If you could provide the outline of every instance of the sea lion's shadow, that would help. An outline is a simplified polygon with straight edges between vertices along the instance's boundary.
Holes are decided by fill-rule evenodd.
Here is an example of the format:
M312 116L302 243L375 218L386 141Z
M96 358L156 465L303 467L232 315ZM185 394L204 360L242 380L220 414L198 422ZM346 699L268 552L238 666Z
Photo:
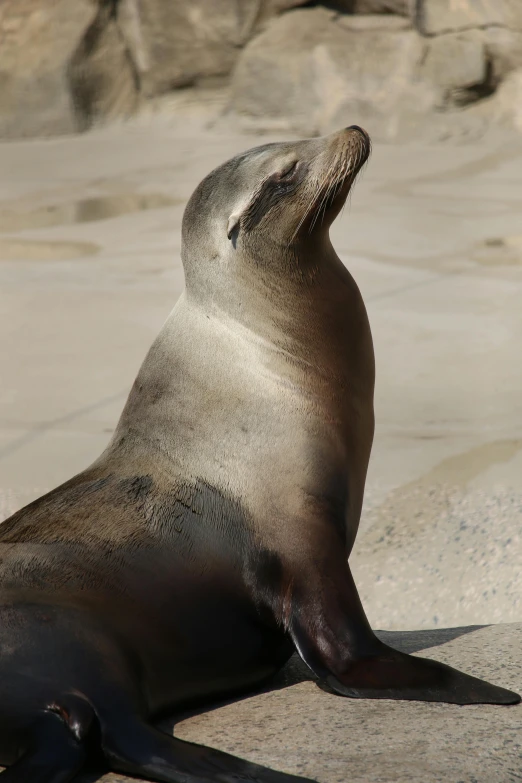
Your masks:
M157 725L168 733L173 733L176 724L190 717L212 711L226 705L257 695L283 689L307 681L317 681L316 677L295 653L285 666L263 686L234 697L216 702L207 703L177 713L175 717L167 717ZM376 631L377 636L384 642L394 648L408 654L415 653L445 644L461 636L488 627L484 625L473 625L451 628L431 629L407 631Z

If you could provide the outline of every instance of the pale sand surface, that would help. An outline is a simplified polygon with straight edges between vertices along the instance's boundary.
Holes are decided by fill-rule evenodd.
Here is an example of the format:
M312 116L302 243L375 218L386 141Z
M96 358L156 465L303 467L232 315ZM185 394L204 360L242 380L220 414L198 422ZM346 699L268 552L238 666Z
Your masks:
M401 629L522 621L521 517L522 495L522 139L501 137L470 146L378 146L333 232L333 243L360 285L369 310L377 357L376 438L369 474L366 508L351 563L371 622L377 627ZM129 125L100 130L81 137L0 145L0 349L2 360L0 400L0 518L89 465L106 444L143 357L181 291L180 226L184 204L198 181L213 167L237 152L267 140L152 117ZM178 735L247 753L263 762L317 776L320 781L513 781L521 778L520 750L509 744L517 710L442 708L438 706L357 703L331 698L307 683L188 721ZM455 661L502 684L521 689L520 628L499 627L462 636L447 646ZM507 760L500 777L492 773L497 746L489 745L490 761L481 763L479 736L497 732ZM462 742L469 742L459 775L443 775ZM368 772L368 760L379 754L379 770ZM370 747L363 747L364 722L372 736ZM419 753L424 758L422 774L415 765ZM517 773L507 762L518 757ZM408 739L398 730L410 725Z

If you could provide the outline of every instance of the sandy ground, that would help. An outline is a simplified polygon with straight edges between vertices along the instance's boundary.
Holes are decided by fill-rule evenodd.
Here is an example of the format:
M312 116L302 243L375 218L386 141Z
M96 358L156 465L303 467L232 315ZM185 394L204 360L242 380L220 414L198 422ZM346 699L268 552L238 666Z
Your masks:
M503 137L473 146L376 146L371 161L332 233L335 246L360 285L369 310L377 355L376 433L362 527L351 562L371 621L378 627L416 629L522 620L521 518L522 507L522 140ZM179 230L184 204L197 183L215 164L260 141L256 137L202 129L196 124L151 118L122 127L100 130L78 138L0 144L0 347L3 364L0 391L0 518L89 465L106 444L143 357L183 287ZM179 726L178 736L210 744L325 781L514 781L520 779L520 713L489 708L482 713L429 705L353 705L322 693L302 681L283 691L275 691L191 719ZM410 647L419 650L451 642L441 658L520 690L520 626L495 629L438 636Z

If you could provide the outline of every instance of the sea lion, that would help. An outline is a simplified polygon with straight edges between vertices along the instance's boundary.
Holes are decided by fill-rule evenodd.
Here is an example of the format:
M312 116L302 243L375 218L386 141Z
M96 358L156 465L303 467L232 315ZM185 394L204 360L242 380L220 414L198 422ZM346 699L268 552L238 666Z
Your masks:
M154 717L188 703L250 688L274 674L296 649L327 689L342 696L470 703L517 703L520 696L437 663L397 652L376 639L365 616L347 563L359 522L373 433L374 356L368 318L358 287L330 245L329 230L370 151L369 135L355 125L323 138L262 146L235 157L208 175L193 194L184 213L182 255L187 285L140 370L110 444L100 458L85 471L15 514L0 527L0 762L10 765L3 782L68 783L96 751L110 768L151 779L176 783L246 782L289 783L298 779L204 747L180 741L154 728Z

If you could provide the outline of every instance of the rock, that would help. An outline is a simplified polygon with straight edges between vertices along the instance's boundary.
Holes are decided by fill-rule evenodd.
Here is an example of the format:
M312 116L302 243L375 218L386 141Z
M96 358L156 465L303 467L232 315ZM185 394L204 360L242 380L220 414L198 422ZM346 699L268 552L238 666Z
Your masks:
M0 136L6 138L73 132L76 128L75 112L69 88L68 65L87 28L95 16L96 8L89 0L12 0L4 0L0 5Z
M414 8L416 0L326 0L323 4L332 9L348 14L361 14L365 15L372 14L394 14L402 16L411 16L414 12Z
M139 104L139 82L135 67L124 39L108 6L100 5L97 15L86 31L70 62L69 71L69 83L75 111L77 130L84 130L100 120L129 116L135 112Z
M499 115L509 118L509 124L518 131L522 133L522 68L512 72L505 80L498 92Z
M303 0L243 0L239 3L235 0L189 0L170 2L163 0L120 0L118 7L118 24L125 39L137 71L142 93L146 96L159 95L173 89L188 86L209 78L224 77L230 72L235 63L241 48L249 39L255 30L272 16L299 4Z
M502 27L494 27L489 27L482 31L485 47L486 55L491 63L492 73L492 77L495 83L500 82L509 73L522 67L522 31L518 32Z
M272 17L298 5L305 0L205 0L23 0L0 0L0 138L68 133L89 128L94 122L133 114L144 98L159 95L176 88L227 75L233 67L242 45Z
M454 21L457 28L460 20L464 29L458 32L445 32L441 30L429 39L426 57L421 70L422 77L438 88L438 106L471 104L492 94L504 78L512 71L522 67L522 30L508 29L507 22L516 23L516 17L507 13L511 6L500 3L490 6L484 1L471 6L464 4L459 5L461 11L465 8L472 9L466 23L459 17ZM426 0L424 10L431 8L430 0ZM505 23L494 22L500 18L506 19ZM519 19L522 26L522 11Z
M310 679L309 671L295 656L279 676L261 693L194 715L176 723L174 733L179 739L206 744L289 773L306 776L322 783L440 783L444 781L486 783L514 783L519 775L522 748L520 734L522 705L503 707L487 705L466 706L385 700L346 699L323 692ZM379 634L385 642L403 651L433 658L502 686L520 691L522 679L522 624L483 627L477 626L421 631L383 632ZM110 772L99 783L132 783L130 778ZM165 729L172 732L172 721L165 724ZM78 783L87 783L87 778L81 778Z
M198 91L220 87L223 96L232 72L231 107L257 128L274 124L306 133L328 132L334 127L358 119L377 139L404 138L435 118L431 110L473 104L490 95L509 74L522 68L522 3L517 0L370 0L325 0L324 6L298 0L61 0L0 0L0 138L70 133L116 117L129 117L148 100L191 85ZM510 98L504 98L504 116ZM489 122L483 112L481 122Z
M476 109L488 118L490 124L494 124L514 130L522 133L522 68L509 73L502 82L493 96L482 104L477 105Z
M443 106L449 104L466 105L494 91L494 85L482 31L470 30L465 32L447 34L435 37L430 43L421 70L422 77L435 85L439 92L438 105Z
M416 25L423 35L436 35L447 32L455 32L464 30L474 27L483 27L498 25L522 32L522 3L518 0L458 0L418 0L414 14Z
M285 118L291 127L311 133L324 132L344 124L366 121L369 131L378 137L392 135L400 113L426 111L432 104L432 95L414 80L425 48L423 41L409 26L408 22L399 18L380 16L357 17L339 16L322 7L292 11L271 22L263 33L252 40L242 52L233 74L231 106L235 111L260 120Z
M410 16L413 12L415 0L352 0L350 9L352 13L359 14L395 14L405 16Z
M259 10L258 16L260 21L264 22L269 19L293 8L306 5L307 0L258 0Z
M397 16L378 14L370 15L340 15L335 18L335 23L339 25L344 29L361 32L368 31L385 31L389 34L402 30L412 30L412 26L411 21L401 16Z
M147 96L158 95L173 89L190 85L205 77L226 75L231 69L237 56L238 48L245 42L257 19L257 4L248 0L240 6L227 0L197 0L193 3L184 2L166 3L162 0L121 0L118 11L118 23L125 38L138 72L142 94Z

